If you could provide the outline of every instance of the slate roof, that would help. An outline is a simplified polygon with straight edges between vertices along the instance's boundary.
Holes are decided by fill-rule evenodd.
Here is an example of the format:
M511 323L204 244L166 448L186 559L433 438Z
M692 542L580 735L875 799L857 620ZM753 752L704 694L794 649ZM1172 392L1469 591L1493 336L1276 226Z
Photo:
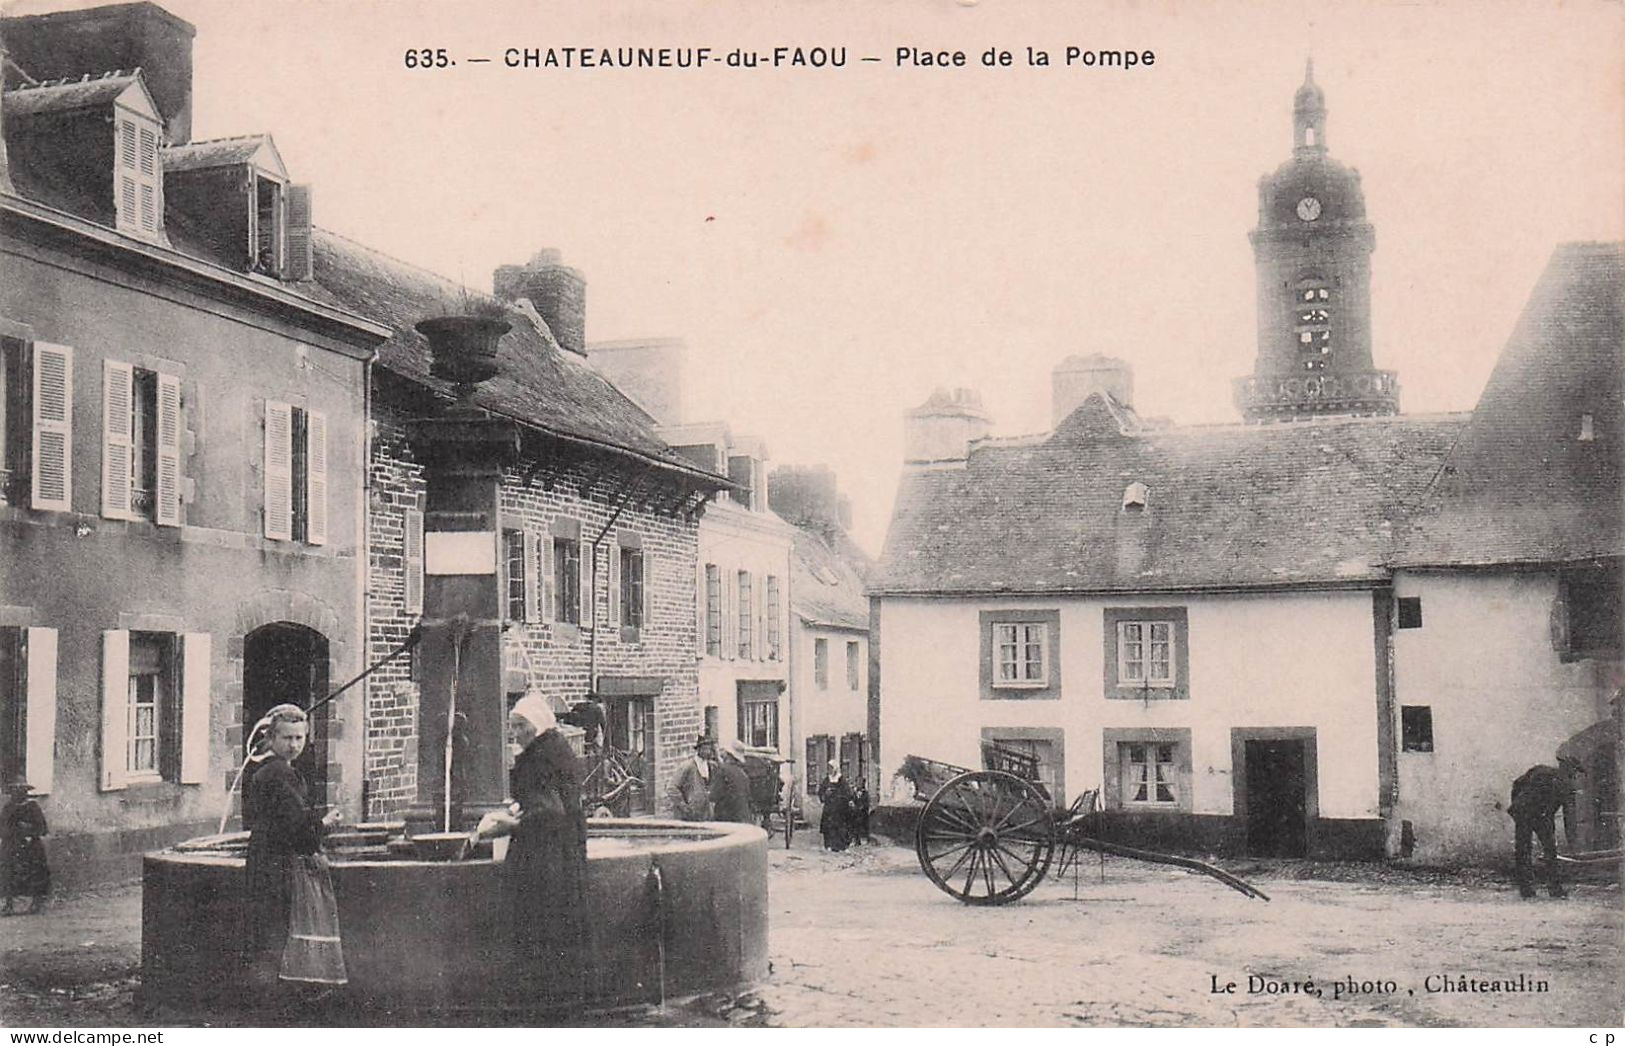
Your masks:
M259 151L273 140L267 134L253 134L234 137L191 142L184 145L167 147L163 151L163 166L166 171L179 171L249 163Z
M864 564L861 555L849 541L836 543L847 547L844 553L823 537L807 528L796 527L794 532L791 595L791 610L802 620L810 624L867 631L869 626L869 606L864 591Z
M1466 414L1317 420L1270 426L1215 426L1157 429L1129 424L1125 411L1096 393L1044 440L976 446L965 467L906 470L882 558L870 585L871 594L1153 592L1367 582L1386 577L1395 520L1429 483L1466 423ZM1123 509L1124 488L1138 480L1150 490L1144 510Z
M549 332L539 331L518 309L508 309L512 330L499 343L500 374L481 385L473 400L477 405L543 431L585 440L653 459L692 477L715 479L718 487L728 486L726 480L706 472L679 456L654 434L654 420L579 358L561 350ZM419 320L446 313L461 304L466 293L457 284L319 228L313 231L316 284L301 284L301 290L394 329L394 335L379 348L379 366L410 382L449 395L453 385L430 374L430 357L425 340L413 328Z
M1625 554L1625 522L1622 518L1621 448L1625 433L1622 369L1625 365L1625 244L1564 244L1555 250L1490 377L1466 429L1439 476L1419 502L1404 528L1397 565L1432 566L1567 562ZM1592 416L1592 440L1580 440L1582 415Z
M139 72L114 71L92 79L76 78L49 82L38 85L22 85L5 88L4 106L7 116L22 116L50 112L62 112L111 104L132 85L141 82Z

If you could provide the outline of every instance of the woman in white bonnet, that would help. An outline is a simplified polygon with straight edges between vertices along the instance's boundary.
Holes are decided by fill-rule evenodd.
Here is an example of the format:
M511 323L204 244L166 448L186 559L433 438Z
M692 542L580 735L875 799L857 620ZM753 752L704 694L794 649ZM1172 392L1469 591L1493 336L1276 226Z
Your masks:
M548 699L532 691L512 706L508 726L510 750L516 753L510 774L511 809L486 815L476 832L482 837L509 834L512 838L504 864L503 895L510 919L516 964L515 978L520 997L545 1005L570 1006L581 998L580 972L584 965L584 882L586 871L586 824L581 799L583 776L579 761L561 732Z

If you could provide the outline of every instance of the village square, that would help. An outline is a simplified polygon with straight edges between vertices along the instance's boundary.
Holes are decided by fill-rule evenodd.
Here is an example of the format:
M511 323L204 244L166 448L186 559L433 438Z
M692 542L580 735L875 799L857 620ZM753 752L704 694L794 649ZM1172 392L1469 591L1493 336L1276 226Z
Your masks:
M473 273L451 243L436 266L406 261L319 215L321 194L260 125L193 135L213 91L209 37L180 3L39 3L0 18L0 768L4 788L0 1022L9 1027L120 1027L1613 1026L1621 1021L1620 787L1625 646L1621 599L1625 248L1611 214L1595 236L1520 244L1532 274L1485 343L1485 373L1456 410L1410 410L1403 391L1418 346L1374 311L1380 219L1332 117L1346 101L1299 52L1267 119L1277 148L1241 158L1254 179L1202 190L1247 209L1231 233L1255 328L1244 367L1184 376L1224 420L1170 418L1144 376L1156 346L1089 339L1041 361L1043 416L999 425L1006 390L935 377L901 410L801 345L771 349L802 383L842 389L826 428L900 431L881 479L807 454L775 458L774 412L796 413L793 377L773 404L716 405L727 365L683 335L590 337L589 280L568 243L506 242L507 262ZM1177 58L1143 47L1065 55L1100 75L1146 77ZM786 240L811 272L832 250L826 221L811 216ZM894 49L894 67L977 64L925 44ZM1199 296L1203 284L1169 261L1164 296ZM429 47L406 50L412 75L456 64ZM1016 274L979 272L966 292L997 297ZM863 143L842 163L885 163L885 144Z

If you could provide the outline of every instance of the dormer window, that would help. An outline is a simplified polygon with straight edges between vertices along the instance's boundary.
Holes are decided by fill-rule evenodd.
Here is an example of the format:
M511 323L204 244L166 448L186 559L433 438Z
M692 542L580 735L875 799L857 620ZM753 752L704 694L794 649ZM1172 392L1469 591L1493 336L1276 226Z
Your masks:
M1146 507L1148 495L1148 488L1144 483L1136 481L1129 484L1124 490L1122 505L1124 511L1135 511L1142 510Z
M115 199L116 227L121 231L147 239L156 239L161 231L163 210L162 179L159 157L160 129L155 121L119 107L115 109L115 181L117 188Z
M1592 414L1581 414L1580 423L1580 428L1578 439L1587 442L1595 440L1594 420Z
M270 136L250 135L242 137L193 142L163 150L164 183L170 208L186 220L200 244L213 259L235 270L251 272L282 280L295 281L311 279L311 204L309 187L292 183Z
M743 489L732 492L731 496L742 506L754 511L764 507L764 492L760 477L762 462L751 455L729 455L728 460L728 479Z
M283 270L285 224L283 184L278 181L257 173L254 178L254 255L253 270L267 275L278 276Z

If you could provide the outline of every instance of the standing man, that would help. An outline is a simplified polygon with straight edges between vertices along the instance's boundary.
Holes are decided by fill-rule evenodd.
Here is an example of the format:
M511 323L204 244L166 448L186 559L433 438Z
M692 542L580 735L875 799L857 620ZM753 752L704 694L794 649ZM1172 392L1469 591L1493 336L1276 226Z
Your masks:
M1575 777L1580 771L1579 765L1571 759L1559 758L1559 768L1541 764L1531 768L1513 782L1508 812L1515 820L1515 873L1521 897L1528 899L1536 896L1530 869L1531 834L1539 837L1545 856L1548 895L1554 898L1566 897L1566 893L1559 880L1555 832L1555 818L1558 811L1564 810L1572 795ZM1570 814L1565 813L1565 831L1569 831Z
M683 764L667 792L675 817L687 821L702 821L711 819L710 790L711 765L716 759L715 739L702 735L696 739L694 757Z
M714 819L721 821L754 823L750 792L750 778L745 767L743 746L738 740L730 738L721 743L722 758L712 769L710 784L710 795Z

